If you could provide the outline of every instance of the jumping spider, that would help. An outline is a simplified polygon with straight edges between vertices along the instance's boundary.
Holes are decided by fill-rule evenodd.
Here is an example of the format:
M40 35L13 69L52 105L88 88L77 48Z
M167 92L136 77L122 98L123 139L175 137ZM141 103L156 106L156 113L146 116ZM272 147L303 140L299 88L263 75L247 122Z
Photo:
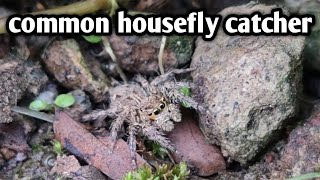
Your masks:
M135 77L135 83L121 85L111 89L109 93L110 97L110 104L108 109L104 110L96 110L91 113L86 115L83 117L84 121L93 120L102 120L107 117L114 119L111 125L111 136L113 141L116 141L118 132L124 123L128 123L128 132L129 136L128 141L133 163L135 163L136 141L136 135L141 134L145 136L149 139L157 142L162 146L176 153L176 151L172 144L165 136L164 132L168 132L174 130L174 122L181 122L181 113L179 109L180 103L185 102L195 109L202 111L205 109L196 102L196 101L180 92L180 88L185 87L190 87L190 84L186 82L176 82L175 75L193 71L194 69L188 68L190 69L176 69L157 77L149 83L146 79L139 75Z

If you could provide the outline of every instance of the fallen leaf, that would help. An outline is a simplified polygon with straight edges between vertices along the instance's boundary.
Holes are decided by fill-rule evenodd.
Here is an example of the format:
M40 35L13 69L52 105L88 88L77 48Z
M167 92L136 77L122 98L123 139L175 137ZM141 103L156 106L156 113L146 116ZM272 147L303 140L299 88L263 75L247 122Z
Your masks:
M126 142L121 139L118 140L112 152L112 141L110 136L106 136L97 138L72 119L64 112L56 112L56 120L53 125L56 138L60 141L64 148L71 152L71 153L87 162L88 164L93 166L97 168L112 179L120 179L127 173L135 168L132 164L129 148ZM149 164L137 154L136 154L138 167Z
M198 170L198 175L203 176L209 176L213 174L226 169L226 164L224 159L218 147L214 145L208 144L205 140L205 138L197 124L193 116L189 110L188 112L184 113L182 122L176 124L176 126L174 130L168 134L169 139L170 139L179 153L179 155L174 155L174 159L178 162L185 161L195 166Z

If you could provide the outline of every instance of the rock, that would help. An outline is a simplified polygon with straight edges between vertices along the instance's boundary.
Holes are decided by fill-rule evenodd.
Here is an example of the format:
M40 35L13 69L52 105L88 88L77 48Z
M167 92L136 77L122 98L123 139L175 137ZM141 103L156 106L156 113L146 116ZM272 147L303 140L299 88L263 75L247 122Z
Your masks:
M68 108L63 111L71 117L71 118L77 121L79 121L81 120L83 115L89 113L92 109L91 103L89 98L83 91L79 90L75 90L70 92L75 98L75 104Z
M2 147L0 150L0 153L5 160L8 160L14 158L16 156L16 152L6 147Z
M304 52L305 60L305 69L309 71L315 75L319 76L320 72L320 54L319 50L320 46L320 31L313 31L311 35L307 37L306 45L305 48ZM317 86L316 89L319 89L319 86Z
M158 71L159 66L158 63L158 58L159 50L161 42L161 36L118 36L114 34L111 35L109 40L113 50L119 62L119 65L125 70L129 72L135 73L146 74L153 74ZM167 38L167 42L166 47L164 51L163 58L163 63L165 70L171 69L180 66L182 66L189 62L193 51L193 46L194 38L186 36L173 36Z
M222 155L220 151L216 146L208 144L205 140L205 138L201 131L192 117L192 115L189 111L188 114L184 113L183 120L181 123L177 123L174 130L168 134L169 139L170 139L179 153L179 154L174 156L175 161L178 162L185 161L189 164L193 165L197 170L197 174L200 176L209 176L226 169L226 164Z
M17 162L21 162L27 159L27 157L28 159L27 154L21 152L17 153L16 157L15 158L15 159Z
M78 172L76 171L80 170L81 166L79 162L76 158L75 156L71 155L70 156L62 155L63 156L58 156L56 162L55 160L54 165L51 170L50 173L56 173L63 176L71 178L73 173Z
M7 55L10 49L10 36L8 35L1 35L0 38L0 57L1 59L5 57L6 53ZM0 8L0 13L1 11L1 6Z
M83 166L76 172L75 173L73 178L79 180L95 179L96 180L103 180L107 179L98 169L93 166L87 165L88 166Z
M307 14L311 14L315 15L316 19L319 19L320 17L320 8L319 10L320 5L320 1L314 0L284 0L284 5L288 8L290 12L297 14L302 14L300 15ZM320 29L320 24L318 23L317 22L313 28L314 31L319 31Z
M144 12L156 12L158 11L169 2L168 0L147 0L145 1L139 1L137 5L136 5L134 9L137 11Z
M311 172L318 172L320 168L319 164L320 160L320 143L319 145L320 137L320 118L319 107L317 113L305 123L301 126L297 128L290 133L289 140L282 153L281 156L282 171L292 177Z
M276 131L280 129L287 120L295 116L297 105L297 94L299 93L302 73L300 56L304 46L305 37L295 36L228 36L224 34L221 27L217 36L213 41L207 42L198 37L196 44L196 48L192 60L191 67L197 68L192 74L195 83L194 96L195 99L209 108L210 114L206 115L200 115L201 128L211 143L215 143L221 146L226 155L244 164L254 159L259 152L274 138L277 138ZM250 14L255 11L259 11L264 14L269 13L276 6L254 5L253 4L227 8L220 13L225 17L228 14Z
M25 129L22 121L15 121L11 123L8 123L10 124L4 123L0 124L0 145L3 149L5 147L15 151L18 152L26 152L30 150L30 148L28 144L27 143L28 133L30 132L25 132Z
M48 71L53 74L59 83L65 87L71 89L79 89L83 90L93 96L94 100L98 102L105 100L105 94L108 90L108 84L109 80L102 73L96 72L91 72L87 65L85 60L81 54L79 46L75 40L69 39L70 40L59 41L55 41L51 43L42 56L43 61ZM102 71L96 68L95 71Z
M312 28L312 32L310 36L307 37L305 51L304 50L305 60L305 69L309 71L313 71L317 73L318 76L320 72L320 53L318 49L320 48L320 24L316 23ZM308 0L284 0L284 5L288 8L290 12L303 15L304 14L311 14L315 16L315 17L317 21L320 17L320 1ZM319 89L318 85L315 89Z
M0 155L0 166L3 167L5 162L5 160L1 154ZM0 175L1 177L1 172Z
M47 77L41 69L41 67L34 63L26 60L28 57L28 50L20 48L15 52L11 53L2 59L0 59L0 85L1 83L0 92L0 123L4 123L12 121L10 106L15 104L28 92L35 94L37 94L41 86L43 86L47 81Z

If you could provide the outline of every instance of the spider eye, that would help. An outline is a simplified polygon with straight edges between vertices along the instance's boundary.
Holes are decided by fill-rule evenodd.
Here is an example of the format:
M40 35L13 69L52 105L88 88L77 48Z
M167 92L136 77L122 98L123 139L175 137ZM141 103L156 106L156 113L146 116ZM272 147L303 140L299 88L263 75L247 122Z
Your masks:
M161 109L164 109L165 108L165 104L163 103L161 103L160 106Z
M160 110L158 109L154 111L154 114L157 115L160 113Z
M149 113L148 116L152 116L152 113Z

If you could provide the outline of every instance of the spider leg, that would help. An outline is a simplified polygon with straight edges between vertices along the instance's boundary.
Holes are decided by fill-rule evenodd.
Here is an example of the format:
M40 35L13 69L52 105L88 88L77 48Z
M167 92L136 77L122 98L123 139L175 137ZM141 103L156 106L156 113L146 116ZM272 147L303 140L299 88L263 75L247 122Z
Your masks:
M168 108L169 110L173 121L177 122L181 122L182 118L181 120L181 113L178 105L174 104L169 104Z
M137 167L136 156L136 141L137 129L134 125L130 125L128 129L129 137L128 142L129 140L129 146L131 158L132 164L135 168Z
M155 141L161 145L163 147L164 147L173 152L176 152L176 150L173 146L171 142L170 142L168 138L166 138L164 133L158 130L154 127L152 126L148 126L150 127L143 128L143 134L149 138L151 140Z
M87 114L82 117L82 122L85 122L93 120L102 120L106 118L107 117L113 117L115 116L115 112L109 109L105 110L101 110L103 109L99 110L95 110L88 114Z
M151 86L147 79L146 79L140 75L136 75L138 76L135 76L135 81L139 83L145 90L146 92L150 92L155 93L155 91L154 87ZM148 95L150 95L149 93Z
M125 120L126 116L125 114L121 112L117 118L113 120L113 121L110 127L111 127L111 135L112 143L111 148L113 152L115 146L118 134L118 133L120 130Z
M202 105L196 101L192 98L184 95L180 92L174 92L174 98L171 99L175 99L176 103L182 103L182 102L186 103L190 106L196 110L197 110L201 112L206 112L207 110L207 108L206 108Z
M157 77L150 83L152 87L153 86L157 86L175 77L174 76L174 75L179 74L188 73L193 71L197 68L187 68L185 69L174 69L164 74Z

